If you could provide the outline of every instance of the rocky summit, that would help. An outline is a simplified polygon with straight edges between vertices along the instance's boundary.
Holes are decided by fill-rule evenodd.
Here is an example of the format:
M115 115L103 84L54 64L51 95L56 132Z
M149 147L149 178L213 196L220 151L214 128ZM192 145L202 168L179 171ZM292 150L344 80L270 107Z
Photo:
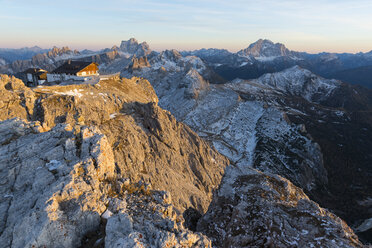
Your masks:
M182 210L192 207L202 212L206 211L212 196L213 189L217 188L223 174L224 168L228 162L225 158L211 148L189 128L185 125L176 121L170 113L157 106L157 98L151 86L147 80L134 78L119 80L114 79L103 81L95 85L78 85L42 87L31 91L26 87L18 89L16 94L13 90L3 90L4 95L11 94L6 102L2 103L9 111L1 111L6 115L2 119L12 118L17 116L32 121L40 121L45 128L49 129L60 123L64 123L72 125L82 125L95 126L106 135L113 151L116 167L116 172L125 177L129 177L136 182L141 180L152 185L157 188L170 191L175 201L175 205ZM5 85L22 84L19 80L1 76ZM23 106L22 101L26 101L29 103ZM4 86L12 89L17 86ZM27 99L23 96L28 94Z
M106 80L94 85L56 86L28 89L20 80L1 75L2 110L1 147L2 196L1 215L1 242L11 247L74 247L86 243L102 242L106 236L106 247L113 247L117 244L128 245L161 246L181 244L190 247L196 243L203 247L211 244L202 234L194 234L183 227L182 213L189 207L203 213L208 209L214 191L218 186L228 161L183 124L179 123L167 112L157 106L157 97L148 81L141 79ZM5 120L17 116L24 119ZM21 235L25 230L30 236ZM103 234L96 233L103 228ZM156 231L159 226L163 231Z
M178 122L172 114L158 106L158 97L148 81L139 77L125 78L111 77L94 84L47 86L28 88L17 78L1 74L0 79L0 172L0 243L5 247L232 247L317 247L363 247L357 237L344 221L309 199L303 191L284 178L267 171L263 172L251 168L252 156L239 146L239 140L229 140L239 149L234 156L233 148L221 143L222 137L203 140L185 124ZM291 177L297 184L311 187L324 183L325 179L300 177L304 172L316 175L324 171L323 164L305 153L306 149L313 149L312 154L319 152L319 148L297 127L287 123L284 118L278 125L286 126L288 132L297 132L303 141L304 153L297 159L302 159L299 177ZM198 58L183 58L178 53L170 51L153 58L149 64L157 62L157 73L167 70L177 74L186 66L189 70L186 74L190 81L203 78L199 73L209 69L203 66ZM191 101L203 96L205 90L211 90L211 86L206 82L194 84L185 97ZM256 103L244 104L240 108L262 108L262 115L274 116L279 112ZM255 125L261 125L260 132L271 132L265 118L261 116ZM212 144L228 155L228 159L213 148ZM285 168L280 166L272 172L279 173ZM287 138L284 132L276 137ZM149 65L141 69L151 71ZM234 135L231 130L224 134Z
M289 56L295 58L296 56L296 52L293 52L287 49L283 44L279 43L274 44L272 41L265 39L266 40L260 39L259 40L249 46L248 48L240 50L237 54L238 56L247 57L251 56L252 57L256 58L258 60L272 60L277 57L285 56Z

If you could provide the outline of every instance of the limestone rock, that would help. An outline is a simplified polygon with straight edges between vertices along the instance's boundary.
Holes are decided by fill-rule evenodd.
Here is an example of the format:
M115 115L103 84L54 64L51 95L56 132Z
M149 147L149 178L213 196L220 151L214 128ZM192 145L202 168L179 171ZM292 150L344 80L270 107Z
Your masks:
M199 233L194 233L184 228L182 217L176 213L176 212L164 196L167 192L159 191L152 190L142 195L134 193L129 194L126 190L120 199L125 199L126 204L124 208L117 208L113 210L114 214L108 218L105 233L105 248L124 247L211 247L211 242L207 237Z
M0 242L3 247L78 247L87 243L89 233L95 233L101 228L105 229L104 235L91 237L95 244L106 243L105 247L166 247L170 246L187 247L211 247L211 243L207 237L201 234L191 232L183 227L183 220L171 203L170 193L152 190L143 183L131 184L120 178L115 172L115 164L112 149L106 137L95 127L77 126L73 128L67 124L59 124L47 132L35 128L35 123L24 122L18 118L0 122L0 198Z
M16 78L5 75L0 75L0 96L1 94L0 103L0 120L4 120L10 118L18 117L26 119L33 114L34 105L36 98L34 93L27 87L26 87L22 81Z
M0 122L0 137L8 137L1 140L0 155L1 200L0 205L0 242L3 247L74 247L78 246L85 232L96 229L100 221L100 215L106 208L108 184L104 184L105 181L113 180L115 167L111 148L108 143L106 137L95 128L81 127L80 131L73 129L68 125L58 125L48 132L42 132L34 128L34 123L29 123L16 119ZM59 164L50 171L50 164Z

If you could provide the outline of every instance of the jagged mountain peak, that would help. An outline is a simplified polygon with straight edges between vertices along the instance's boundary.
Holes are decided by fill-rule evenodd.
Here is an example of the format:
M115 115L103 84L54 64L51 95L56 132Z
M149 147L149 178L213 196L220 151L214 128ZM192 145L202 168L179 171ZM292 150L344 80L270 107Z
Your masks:
M112 46L111 50L115 51L114 50L116 51L120 49L118 46L114 45L115 46Z
M129 40L121 42L120 49L122 52L134 55L134 54L138 56L145 56L151 53L151 50L149 46L146 42L139 43L135 38L130 38Z
M263 38L260 39L253 43L249 45L249 47L253 47L258 45L262 46L260 45L275 45L275 43L268 39L261 39ZM279 43L279 44L283 45L280 43Z
M130 44L134 45L138 45L139 44L138 40L134 38L130 38L129 40L124 40L121 42L121 46L124 45Z
M53 51L62 51L60 50L65 51L71 50L68 46L64 46L61 48L60 48L56 46L52 46L54 47L50 50Z
M138 43L137 39L133 38L130 38L129 41L131 43L137 43L138 45Z
M293 52L287 49L284 44L280 43L275 43L270 40L266 39L259 39L259 40L249 45L248 48L241 50L237 53L240 56L246 57L265 58L274 58L282 56L294 56Z
M77 54L80 53L76 50L72 51L68 46L64 46L61 48L57 48L59 47L54 46L51 50L46 53L47 56L51 58L52 58L65 54L70 54L72 53Z
M168 59L174 61L176 61L183 57L182 56L177 50L173 49L169 50L166 50L162 52L161 53L159 57L163 58L164 59Z

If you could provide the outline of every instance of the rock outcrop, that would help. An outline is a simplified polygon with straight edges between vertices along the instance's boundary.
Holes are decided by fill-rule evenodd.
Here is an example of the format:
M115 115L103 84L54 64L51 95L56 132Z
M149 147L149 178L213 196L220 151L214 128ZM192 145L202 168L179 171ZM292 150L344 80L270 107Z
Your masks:
M0 96L1 94L0 103L0 120L5 120L10 118L19 117L24 119L28 119L33 113L34 106L36 99L35 94L32 90L25 86L23 82L19 79L5 75L0 75Z
M197 230L202 232L211 237L214 245L218 247L332 247L363 247L358 238L345 222L309 199L302 191L287 180L279 176L268 173L263 173L253 169L246 168L239 172L238 168L229 168L216 197L213 201L209 210L198 222Z
M98 247L128 247L165 247L169 246L198 247L210 247L210 241L203 235L191 232L183 227L183 218L173 209L170 193L152 190L146 185L131 184L129 179L122 178L117 174L113 151L106 137L95 127L59 124L47 132L38 122L24 122L17 118L0 122L0 191L1 195L0 208L0 242L2 247L78 247L82 245Z
M135 56L133 56L132 59L132 61L130 65L129 64L129 69L132 70L141 69L139 68L149 67L150 65L148 61L147 57L142 57L138 58Z

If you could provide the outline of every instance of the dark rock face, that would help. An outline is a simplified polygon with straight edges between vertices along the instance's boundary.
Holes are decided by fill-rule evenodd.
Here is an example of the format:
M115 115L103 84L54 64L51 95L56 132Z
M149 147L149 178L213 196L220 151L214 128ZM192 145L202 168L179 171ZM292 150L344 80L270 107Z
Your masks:
M202 215L200 212L193 208L189 208L185 210L183 214L183 218L185 219L185 227L192 231L196 231L197 225L197 224L199 220L202 216Z
M320 105L315 105L304 102L300 104L293 101L288 101L287 106L295 106L305 114L289 114L288 116L291 121L295 123L304 123L307 130L318 144L322 147L324 163L328 173L328 183L325 189L313 192L312 198L320 203L354 226L358 223L370 217L370 205L362 204L371 197L372 184L370 179L372 174L372 170L370 166L371 160L372 116L371 112L372 108L371 100L372 96L371 92L361 88L343 84L342 87L338 88Z
M330 73L327 77L332 78L338 79L342 81L347 83L360 85L370 89L372 89L372 79L371 81L372 75L372 66L370 65L368 66L363 66L349 69L345 69L343 70Z
M234 168L229 168L220 188L212 202L208 212L198 222L197 230L203 232L211 238L214 245L218 247L362 247L353 231L339 218L310 200L302 191L287 180L278 176L249 169L240 174L233 175Z
M295 91L288 91L284 90L285 94L276 95L268 92L264 93L265 101L274 102L286 115L289 121L298 125L304 125L306 132L319 146L321 150L321 156L326 173L320 170L317 172L318 178L328 177L324 181L312 190L308 190L301 186L311 198L323 206L331 210L353 226L370 217L370 205L360 204L371 197L372 184L370 179L372 171L369 165L371 161L370 151L372 132L372 95L371 91L357 86L326 80L310 74L304 77L294 77L283 72L266 75L257 80L245 81L241 84L236 82L232 87L239 91L242 98L260 98L254 89L253 84L259 85L262 83L276 85L275 88L286 89L280 84L288 79L288 86L297 87L301 82L315 86L325 83L329 88L332 84L337 87L330 88L328 93L324 91L325 87L318 92L317 87L313 87L312 94L306 100L302 97L303 93L294 94ZM273 161L273 159L263 159L262 146L274 149L281 146L275 140L269 141L259 140L256 149L260 161ZM268 158L273 157L272 153L268 153ZM296 172L295 166L290 169ZM289 152L285 148L283 154ZM280 80L283 75L286 80ZM294 157L288 153L287 157ZM268 78L271 83L266 82ZM300 185L293 181L298 186Z

